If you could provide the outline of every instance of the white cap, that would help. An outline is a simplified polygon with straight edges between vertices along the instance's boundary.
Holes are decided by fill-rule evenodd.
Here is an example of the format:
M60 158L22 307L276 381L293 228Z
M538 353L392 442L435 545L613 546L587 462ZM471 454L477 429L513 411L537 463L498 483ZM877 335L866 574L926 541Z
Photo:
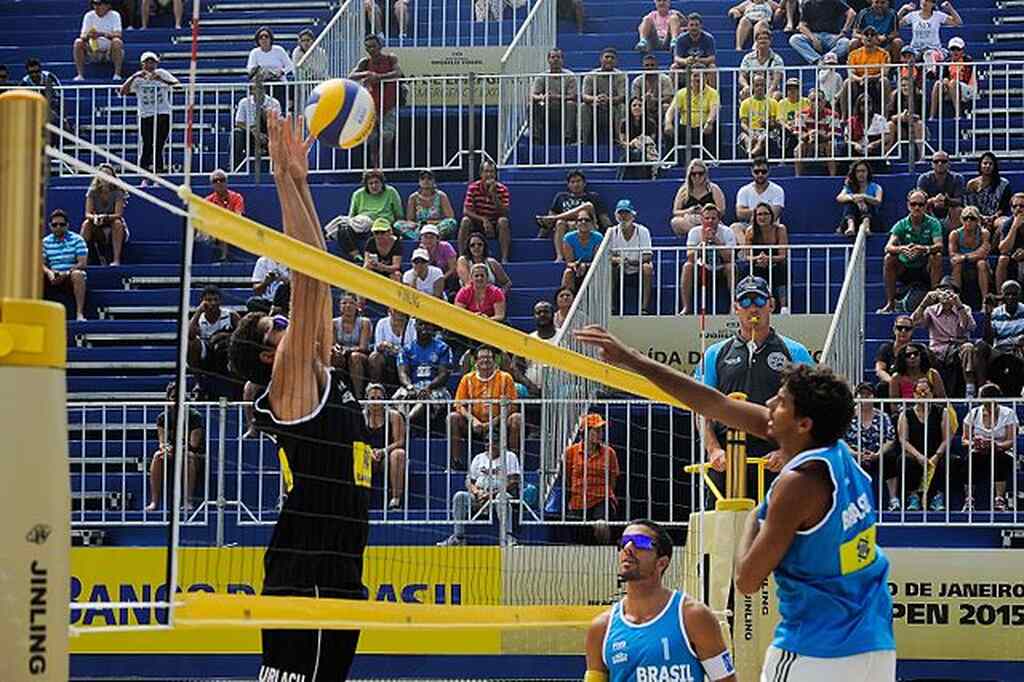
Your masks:
M149 59L155 60L155 61L159 62L160 60L158 56L155 52L151 51L143 52L140 58L140 63L144 62Z
M419 259L429 262L430 258L429 253L426 249L422 248L418 248L413 251L411 258L412 261Z
M948 49L965 49L965 44L964 40L960 37L954 37L949 40L948 45Z
M435 236L439 236L439 231L435 224L428 224L422 226L420 230L420 235L427 234L434 234Z

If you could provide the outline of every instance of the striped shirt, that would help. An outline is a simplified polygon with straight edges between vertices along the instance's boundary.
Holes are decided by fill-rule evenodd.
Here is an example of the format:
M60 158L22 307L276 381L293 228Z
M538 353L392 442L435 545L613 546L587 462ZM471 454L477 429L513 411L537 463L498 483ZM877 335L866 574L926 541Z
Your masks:
M1024 306L1018 304L1015 311L1011 314L1007 309L1005 305L1001 305L994 309L991 315L991 326L994 336L993 348L1004 350L1009 349L1017 344L1024 332Z
M483 181L478 180L468 184L464 202L464 212L470 212L493 221L506 213L510 203L510 196L507 187L502 183L496 182L496 194L501 205L500 209L494 203L490 194L485 187Z
M85 240L77 233L66 231L63 238L58 238L52 233L42 239L42 252L44 263L51 269L58 272L70 271L76 264L79 258L88 256L88 250Z

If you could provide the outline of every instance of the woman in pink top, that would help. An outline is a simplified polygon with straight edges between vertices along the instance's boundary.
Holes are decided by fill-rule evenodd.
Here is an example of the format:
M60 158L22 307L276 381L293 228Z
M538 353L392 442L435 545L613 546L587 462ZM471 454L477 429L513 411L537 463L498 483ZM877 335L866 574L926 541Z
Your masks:
M505 295L499 287L489 283L487 266L483 263L476 263L471 268L471 274L470 283L460 289L455 299L455 305L469 311L489 318L497 322L504 321L506 313L506 304Z
M643 17L638 27L639 39L635 49L641 52L662 49L671 49L683 29L684 21L681 13L670 8L670 0L655 0L655 9Z

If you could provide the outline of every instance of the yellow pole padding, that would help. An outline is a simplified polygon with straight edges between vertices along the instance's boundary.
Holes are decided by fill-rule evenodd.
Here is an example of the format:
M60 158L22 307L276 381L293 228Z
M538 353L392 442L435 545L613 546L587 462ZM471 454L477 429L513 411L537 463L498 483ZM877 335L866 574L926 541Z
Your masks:
M596 381L610 387L659 402L685 408L683 404L642 376L530 336L508 326L494 322L339 258L204 200L182 186L178 194L188 205L195 229L254 254L267 256L294 270L458 333L536 362Z

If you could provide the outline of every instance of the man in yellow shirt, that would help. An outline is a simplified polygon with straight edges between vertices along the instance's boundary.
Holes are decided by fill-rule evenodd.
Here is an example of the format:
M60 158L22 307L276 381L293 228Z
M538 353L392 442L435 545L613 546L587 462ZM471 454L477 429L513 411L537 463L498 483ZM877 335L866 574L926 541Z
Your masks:
M509 451L518 451L519 439L522 417L515 402L518 396L514 380L511 375L497 368L495 348L483 344L475 351L475 371L467 373L461 378L456 391L454 411L449 414L448 420L451 437L451 453L452 467L464 468L465 437L468 430L472 440L479 442L498 438L502 411L501 399L506 399L507 429L507 442Z
M778 110L778 102L766 96L766 80L764 74L755 74L751 80L752 90L752 95L741 102L739 109L739 113L741 132L738 139L739 143L751 158L767 156L769 141L777 130Z
M696 144L704 144L717 158L716 130L719 108L719 94L714 88L706 84L704 71L692 70L689 86L678 90L664 117L665 136L673 139L674 145Z
M793 77L788 79L785 86L785 96L779 100L777 110L777 120L781 129L783 150L786 157L793 158L795 154L795 150L799 140L799 131L800 115L803 110L810 106L809 100L801 95L801 84L798 78Z
M843 117L851 115L851 104L856 102L861 92L865 91L871 101L871 110L876 112L881 111L881 105L889 96L888 80L885 72L890 60L890 54L879 46L879 35L873 26L865 26L862 33L863 46L852 51L848 54L849 75L843 85L838 99Z

